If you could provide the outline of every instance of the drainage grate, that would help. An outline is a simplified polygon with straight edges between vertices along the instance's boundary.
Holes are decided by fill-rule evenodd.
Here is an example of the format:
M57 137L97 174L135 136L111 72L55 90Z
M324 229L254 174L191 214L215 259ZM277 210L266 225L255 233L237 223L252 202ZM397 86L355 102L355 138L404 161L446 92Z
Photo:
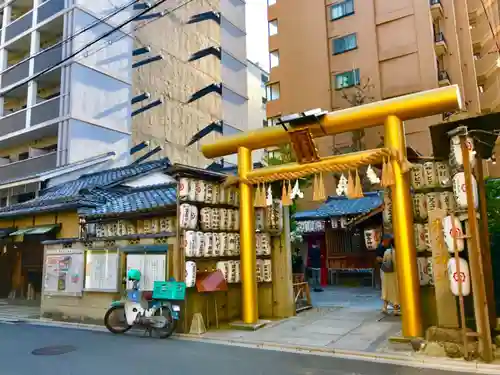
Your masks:
M60 355L75 351L76 347L69 345L58 345L54 346L49 346L36 349L31 352L31 354L36 355L45 356L49 356Z

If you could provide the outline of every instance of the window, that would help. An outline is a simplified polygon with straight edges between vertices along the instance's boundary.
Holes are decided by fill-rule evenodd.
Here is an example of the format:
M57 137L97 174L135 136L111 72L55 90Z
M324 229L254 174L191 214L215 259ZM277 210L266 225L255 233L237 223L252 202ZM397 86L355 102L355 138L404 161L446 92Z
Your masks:
M277 0L268 0L268 6L270 6L276 4Z
M280 87L279 83L274 83L269 85L268 85L266 89L267 96L267 100L270 101L271 101L279 99L280 95Z
M353 70L338 74L335 75L335 89L337 90L354 86L360 84L360 74L359 69L353 69Z
M263 74L261 74L261 87L265 88L267 83L269 80L268 76L267 76Z
M336 20L354 14L354 0L345 0L345 1L332 5L330 9L331 9L331 18L332 20Z
M278 34L278 21L276 18L275 20L269 21L269 36L272 36Z
M278 66L279 64L279 51L277 50L275 51L271 51L270 54L270 67L271 69Z
M344 53L353 50L357 48L357 39L356 34L351 34L346 36L334 39L333 40L333 53L334 55Z

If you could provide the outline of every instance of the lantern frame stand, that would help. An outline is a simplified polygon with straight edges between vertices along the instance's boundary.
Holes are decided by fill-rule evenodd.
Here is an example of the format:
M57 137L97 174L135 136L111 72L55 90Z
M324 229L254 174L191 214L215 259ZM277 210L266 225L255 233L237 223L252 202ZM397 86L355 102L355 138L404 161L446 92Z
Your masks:
M491 263L491 257L487 219L486 196L484 182L483 160L491 157L497 136L494 132L500 119L500 115L497 113L474 117L450 123L443 123L430 127L434 153L437 157L445 157L450 150L449 137L457 135L460 141L459 145L462 158L467 206L467 221L466 236L460 237L467 240L471 283L477 332L467 332L465 324L465 316L462 293L462 283L458 283L462 331L464 343L464 356L468 357L468 347L467 342L469 337L477 337L479 341L479 354L484 361L491 362L494 358L494 351L492 342L491 329L496 326L496 314ZM478 210L474 205L473 169L475 169L479 204ZM472 135L479 138L473 151L468 148L468 139ZM456 241L454 237L455 257L457 259ZM472 166L471 160L475 160L475 168ZM456 272L460 273L459 267Z

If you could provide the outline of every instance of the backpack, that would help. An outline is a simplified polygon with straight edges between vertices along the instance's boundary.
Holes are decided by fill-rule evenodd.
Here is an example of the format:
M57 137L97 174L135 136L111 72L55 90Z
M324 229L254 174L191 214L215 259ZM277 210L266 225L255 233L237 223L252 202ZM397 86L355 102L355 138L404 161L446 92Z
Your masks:
M385 273L390 273L394 272L394 264L392 258L393 253L393 249L391 247L391 258L383 261L380 268Z

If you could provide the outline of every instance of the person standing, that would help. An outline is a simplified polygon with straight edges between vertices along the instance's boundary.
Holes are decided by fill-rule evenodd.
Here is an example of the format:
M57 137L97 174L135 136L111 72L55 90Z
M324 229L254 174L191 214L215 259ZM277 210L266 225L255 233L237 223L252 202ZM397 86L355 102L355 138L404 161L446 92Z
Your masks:
M391 237L388 243L387 249L385 250L381 266L381 271L383 272L382 291L381 297L384 303L383 313L387 313L388 306L391 305L395 315L400 315L399 292L396 268L396 261L394 241Z
M313 244L308 250L309 266L311 269L311 282L314 292L322 292L323 290L321 287L320 279L321 271L321 259L322 257L320 248L317 244Z
M389 248L392 238L389 234L384 234L376 250L376 260L380 272L380 276L382 296L381 296L384 304L382 310L385 314L387 311L389 302L383 298L384 282L384 277L383 264L385 252Z

